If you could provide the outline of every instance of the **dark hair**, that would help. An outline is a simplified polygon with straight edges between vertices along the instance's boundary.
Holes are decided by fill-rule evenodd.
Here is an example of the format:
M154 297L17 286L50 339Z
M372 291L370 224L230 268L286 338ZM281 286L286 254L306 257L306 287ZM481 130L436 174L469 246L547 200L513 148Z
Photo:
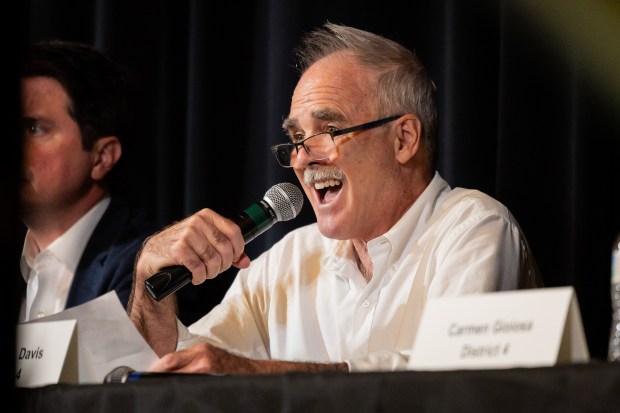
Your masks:
M327 22L320 28L315 29L304 37L299 47L295 50L299 69L302 74L310 66L325 56L342 51L348 51L361 64L377 73L377 90L378 100L377 117L384 117L399 113L415 113L421 121L423 139L426 145L431 169L435 170L437 157L437 130L438 126L437 115L436 88L427 70L413 52L395 41L366 31Z
M126 134L132 119L131 82L128 70L91 45L75 42L56 40L48 40L32 44L25 52L20 74L21 78L42 76L53 78L61 84L70 99L68 113L77 123L81 132L83 149L90 150L97 139L106 136L115 136L122 141Z

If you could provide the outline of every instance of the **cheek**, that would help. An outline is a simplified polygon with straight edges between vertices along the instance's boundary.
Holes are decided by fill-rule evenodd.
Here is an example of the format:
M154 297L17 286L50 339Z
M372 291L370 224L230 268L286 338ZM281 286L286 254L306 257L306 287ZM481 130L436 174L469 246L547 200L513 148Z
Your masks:
M23 154L23 160L22 162L25 168L35 173L48 170L55 161L55 156L47 151L43 150L34 146L26 147Z
M24 154L24 165L27 171L33 175L39 180L52 181L57 180L61 182L65 181L68 186L72 180L80 179L85 174L90 174L90 163L88 154L82 151L58 150L48 150L44 148L33 149Z
M349 182L353 197L356 199L356 205L364 205L368 204L375 205L381 201L381 194L385 191L389 191L390 182L393 182L395 170L395 158L387 156L385 152L381 153L378 148L374 148L374 152L366 154L364 158L360 157L342 167Z
M294 172L297 178L298 182L302 187L304 191L305 191L307 196L309 196L307 187L306 186L304 183L304 170L302 169L294 169Z

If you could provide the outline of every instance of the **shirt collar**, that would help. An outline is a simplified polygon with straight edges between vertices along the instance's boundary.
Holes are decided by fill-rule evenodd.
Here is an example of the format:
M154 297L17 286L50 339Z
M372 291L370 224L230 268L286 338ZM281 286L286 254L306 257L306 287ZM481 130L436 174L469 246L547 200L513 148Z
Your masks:
M400 257L408 244L417 240L445 194L451 189L445 180L436 172L434 177L422 193L405 213L398 222L383 235L368 242L368 248L371 259L373 256L373 251L378 245L383 243L387 240L391 245L392 249L391 257Z
M110 202L110 197L105 197L95 205L64 233L50 244L44 251L49 251L60 261L64 263L72 272L75 272L81 256L89 239L97 224L105 212ZM29 268L33 268L36 257L42 252L38 247L32 238L30 231L28 231L25 238L20 264L23 277L27 282L29 275Z
M418 239L424 228L443 198L451 189L446 181L436 172L432 180L422 193L395 225L384 234L368 242L368 250L373 263L377 255L384 253L386 241L392 250L389 254L387 265L392 265L396 263L410 244ZM336 271L343 270L347 265L356 265L351 263L354 258L351 241L340 241L334 240L334 247L330 250L333 252L323 258L323 265L332 270Z

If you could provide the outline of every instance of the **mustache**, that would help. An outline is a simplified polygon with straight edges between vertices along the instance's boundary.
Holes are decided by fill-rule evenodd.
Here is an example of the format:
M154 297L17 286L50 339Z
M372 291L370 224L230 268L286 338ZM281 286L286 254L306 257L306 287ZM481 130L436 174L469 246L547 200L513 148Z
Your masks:
M343 180L345 177L344 173L339 168L335 167L325 167L327 168L315 169L306 169L304 172L304 182L309 185L313 183L311 182L326 180L330 179Z

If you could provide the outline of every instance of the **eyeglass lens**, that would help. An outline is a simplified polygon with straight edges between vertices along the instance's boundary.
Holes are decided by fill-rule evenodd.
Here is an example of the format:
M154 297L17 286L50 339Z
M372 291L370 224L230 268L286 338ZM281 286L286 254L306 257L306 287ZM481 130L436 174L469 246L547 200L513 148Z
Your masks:
M315 160L323 160L328 158L335 146L330 134L328 133L322 133L310 137L303 141L303 146L311 157ZM291 159L291 162L293 162L297 155L297 151L292 151L290 155Z

